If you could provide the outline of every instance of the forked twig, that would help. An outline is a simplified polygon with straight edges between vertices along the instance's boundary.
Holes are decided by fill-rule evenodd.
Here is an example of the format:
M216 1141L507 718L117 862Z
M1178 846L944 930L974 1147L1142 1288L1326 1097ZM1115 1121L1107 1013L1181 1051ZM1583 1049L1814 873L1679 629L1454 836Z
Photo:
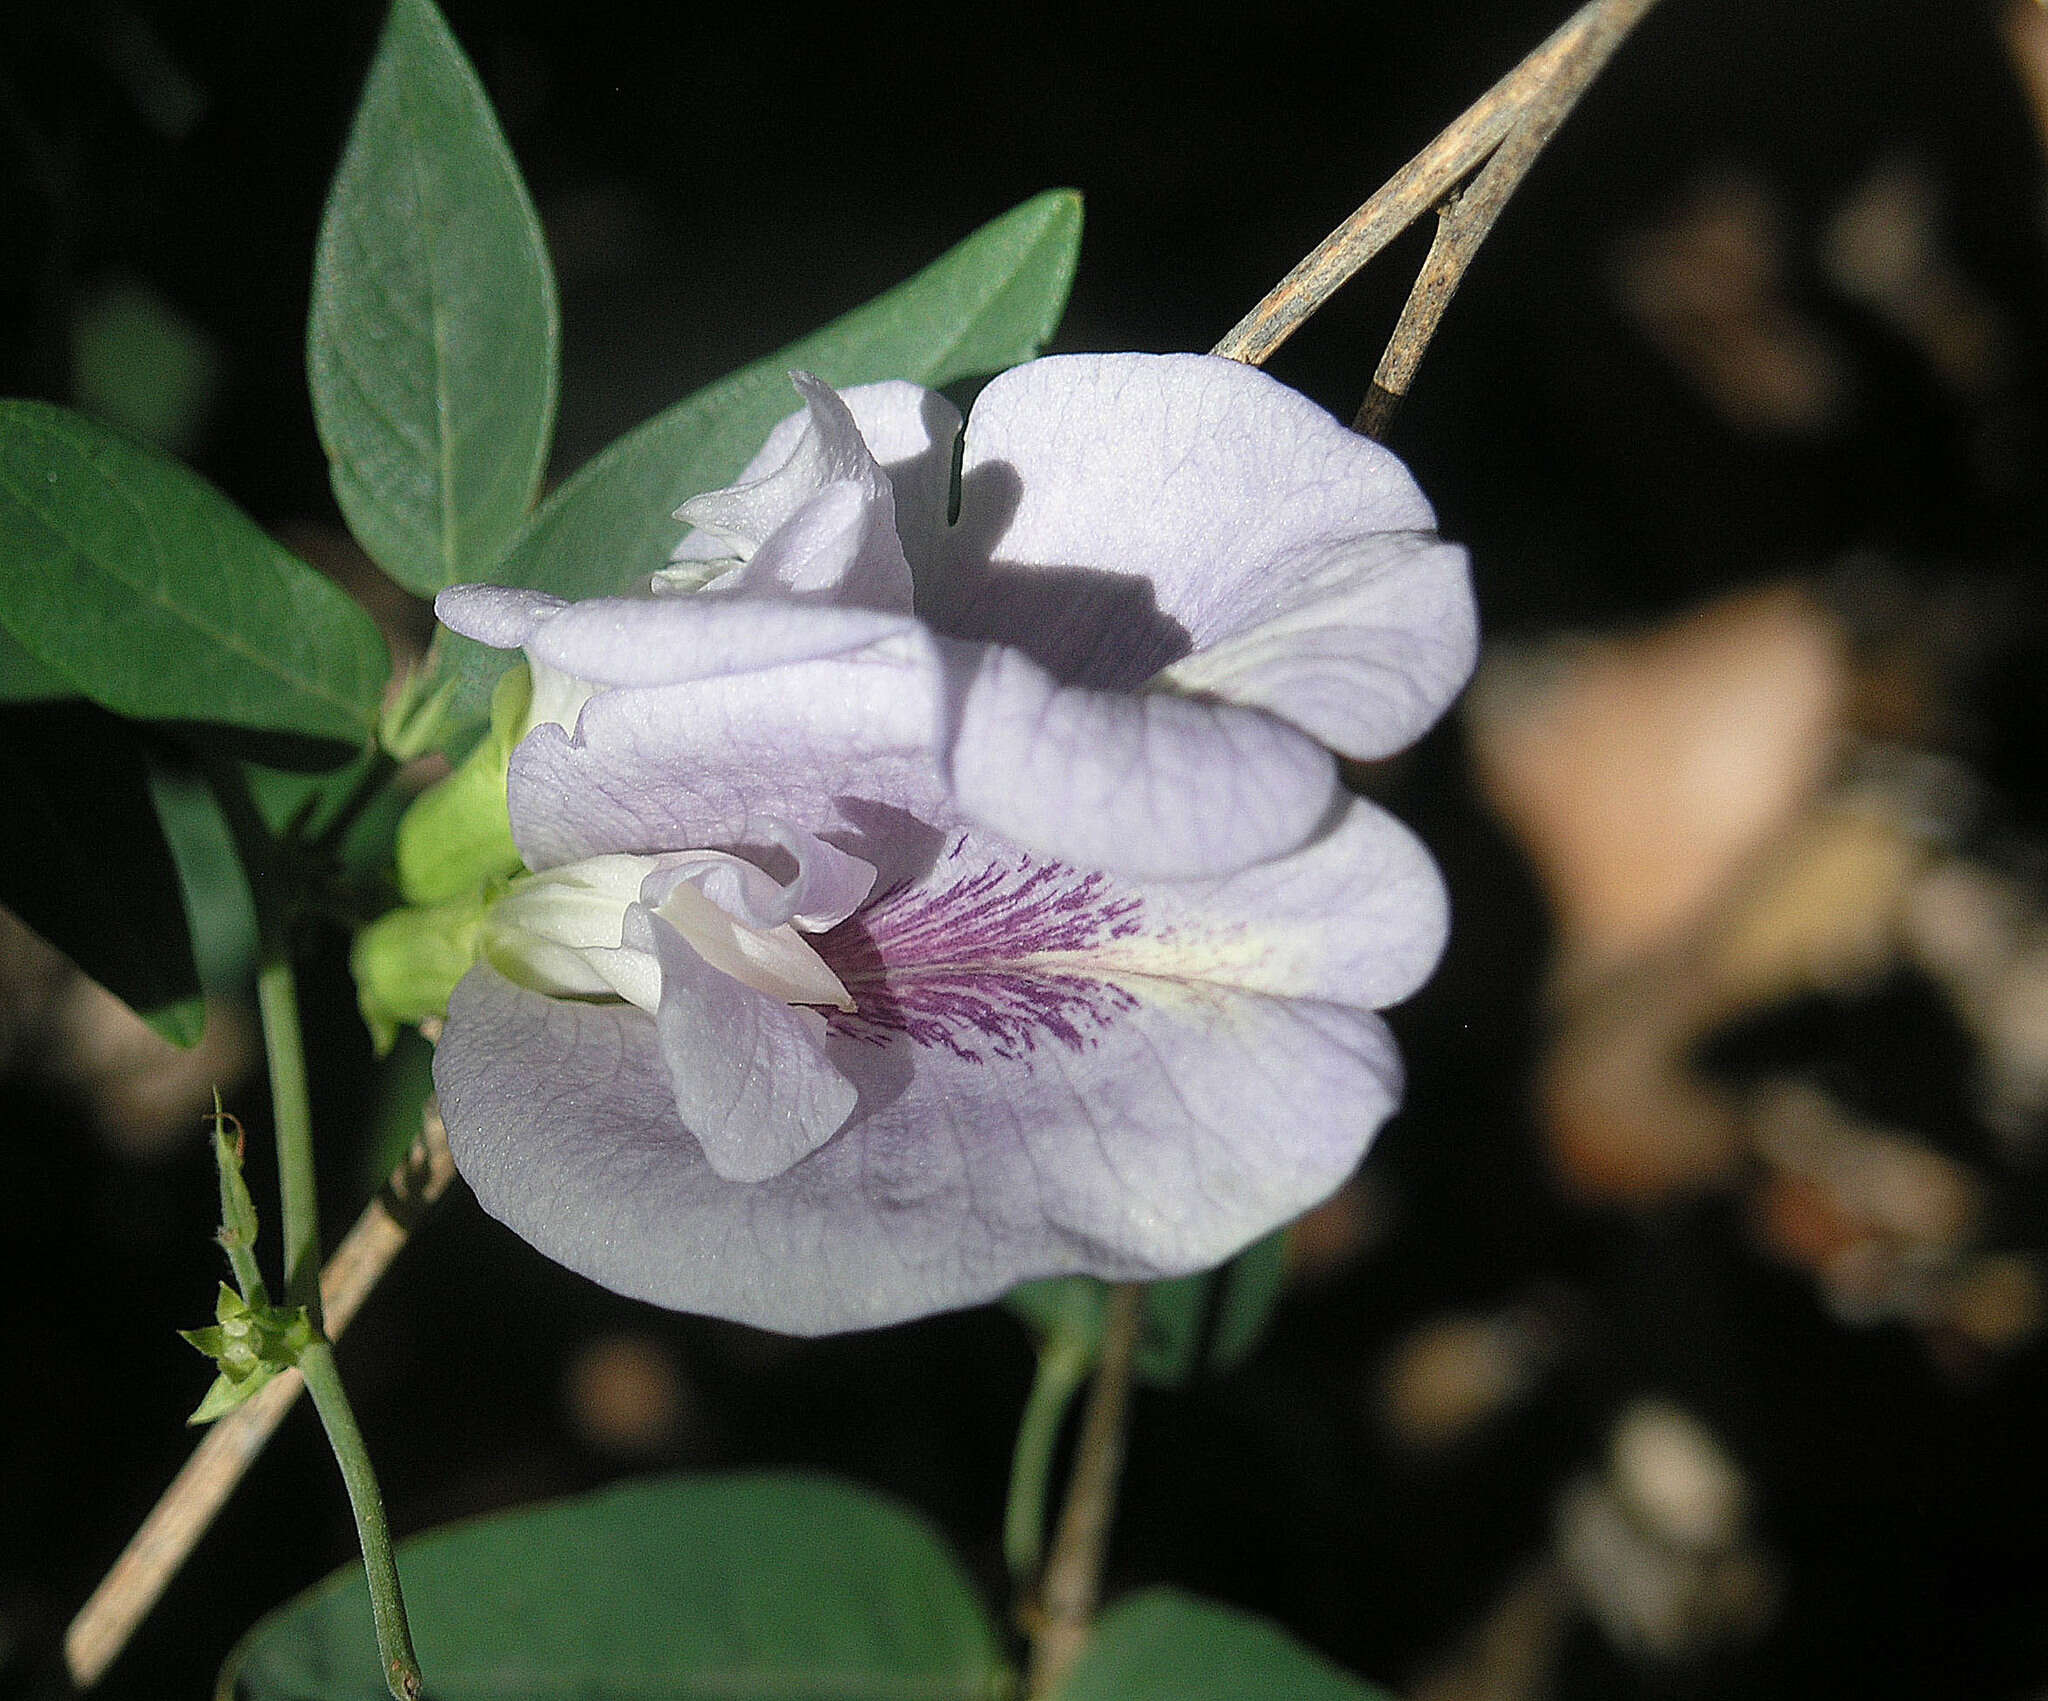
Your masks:
M67 1630L64 1647L67 1670L76 1688L88 1689L102 1677L155 1604L301 1393L305 1384L296 1369L277 1373L256 1395L215 1422ZM445 1193L455 1173L438 1107L428 1100L421 1137L375 1199L365 1209L323 1270L320 1285L328 1337L339 1337L426 1214Z
M1439 230L1355 423L1369 437L1383 435L1460 280L1507 201L1591 81L1656 0L1592 0L1443 131L1302 261L1224 337L1212 352L1255 365L1262 364L1345 282L1428 210L1439 210Z

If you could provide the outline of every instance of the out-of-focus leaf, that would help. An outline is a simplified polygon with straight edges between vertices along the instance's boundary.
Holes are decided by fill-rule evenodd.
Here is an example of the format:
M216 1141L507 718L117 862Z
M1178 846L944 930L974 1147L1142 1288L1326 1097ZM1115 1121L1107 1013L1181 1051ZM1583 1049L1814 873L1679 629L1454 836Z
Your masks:
M81 416L31 400L0 400L0 622L37 660L104 707L135 718L205 722L360 745L374 728L389 661L385 643L367 614L340 589L276 544L220 492L180 464Z
M763 1476L639 1481L566 1502L487 1517L413 1538L398 1549L412 1627L431 1694L441 1701L572 1701L605 1696L684 1701L989 1701L1009 1679L982 1607L939 1540L920 1520L875 1494L813 1477ZM351 1565L259 1623L226 1662L220 1691L255 1701L356 1701L383 1693L362 1568Z
M1139 1380L1155 1386L1180 1386L1202 1371L1217 1373L1241 1361L1257 1345L1280 1291L1284 1265L1284 1230L1262 1239L1221 1269L1148 1285L1134 1364ZM1084 1342L1091 1353L1098 1351L1106 1315L1107 1287L1091 1277L1064 1277L1026 1284L1012 1291L1003 1302L1042 1335L1058 1334Z
M1122 1601L1101 1617L1077 1665L1056 1693L1059 1701L1334 1701L1387 1701L1385 1693L1352 1677L1268 1621L1168 1589L1156 1589Z
M47 667L15 640L4 627L0 625L0 703L60 700L79 696L76 687Z
M199 437L220 378L220 357L210 337L158 293L140 281L114 279L83 298L72 321L72 398L83 410L142 437L170 454L188 454Z
M528 515L548 454L556 402L558 321L555 287L538 219L483 89L432 0L394 0L328 201L316 253L307 362L315 415L338 501L359 541L394 579L425 596L456 580L488 578Z
M372 1123L364 1146L361 1179L365 1198L384 1185L421 1136L423 1108L434 1090L432 1072L434 1047L414 1029L399 1032L392 1049L379 1064L375 1084Z
M189 1048L204 1032L200 978L186 926L179 874L152 804L147 767L135 731L89 705L76 702L13 706L0 711L0 784L7 800L0 812L0 900L95 980L139 1012L166 1038Z

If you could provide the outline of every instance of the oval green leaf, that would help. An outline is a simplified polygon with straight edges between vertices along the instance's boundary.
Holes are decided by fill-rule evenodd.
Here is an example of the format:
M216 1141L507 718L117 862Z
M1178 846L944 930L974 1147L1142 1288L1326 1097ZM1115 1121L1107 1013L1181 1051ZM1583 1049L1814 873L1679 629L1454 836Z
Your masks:
M984 1612L935 1533L903 1508L851 1486L793 1474L651 1480L445 1528L400 1544L399 1559L416 1645L435 1701L653 1701L987 1701L1009 1680ZM351 1565L259 1623L229 1657L220 1692L254 1701L374 1701L384 1694L362 1570Z
M308 339L308 369L315 416L338 502L360 542L394 579L425 596L460 579L487 579L530 512L550 447L557 392L558 310L554 281L535 210L480 83L431 0L394 0L328 200L317 247Z
M1124 1600L1103 1616L1080 1660L1056 1694L1059 1701L1280 1701L1388 1701L1384 1692L1355 1679L1266 1620L1171 1590L1158 1588Z
M105 708L136 718L208 722L360 745L373 729L390 659L371 617L339 588L279 546L219 491L181 464L75 413L34 401L0 399L0 623L36 661Z

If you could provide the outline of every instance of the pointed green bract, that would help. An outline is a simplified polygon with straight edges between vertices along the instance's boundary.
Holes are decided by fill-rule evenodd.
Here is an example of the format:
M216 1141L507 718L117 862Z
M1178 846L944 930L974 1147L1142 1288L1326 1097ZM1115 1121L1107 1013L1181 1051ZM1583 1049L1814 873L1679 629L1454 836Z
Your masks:
M916 1517L874 1493L810 1476L759 1475L640 1481L564 1502L474 1520L407 1540L399 1549L412 1628L433 1695L443 1701L550 1701L601 1696L730 1701L992 1701L1008 1680L986 1615L938 1537ZM362 1571L350 1566L256 1625L227 1661L219 1691L255 1701L351 1701L381 1692Z
M357 987L358 1006L380 1057L390 1051L403 1027L416 1027L425 1019L445 1016L452 991L479 958L485 916L494 893L479 887L474 893L438 904L395 908L356 933L349 962Z
M184 466L82 416L31 400L0 400L0 624L35 660L105 708L135 718L206 722L360 745L374 727L389 660L385 643L368 615L338 587L275 543L226 497Z
M521 872L522 860L512 835L508 802L508 763L523 726L531 698L530 672L522 666L504 675L493 693L489 731L453 773L415 798L399 821L395 840L396 866L401 896L410 905L437 905Z
M328 200L317 249L308 341L308 370L315 415L337 499L358 539L394 579L424 595L459 580L488 578L525 520L545 467L553 427L558 373L558 313L554 282L537 216L484 92L432 0L394 0Z
M840 387L895 378L938 387L960 378L998 371L1036 356L1055 329L1065 306L1078 253L1082 219L1080 196L1072 191L1048 191L980 229L904 283L803 339L708 386L610 445L548 499L493 581L541 589L569 598L613 594L662 565L686 529L672 511L689 497L732 481L763 443L770 429L800 405L787 374L802 368Z
M1278 1701L1388 1701L1383 1692L1352 1677L1268 1621L1169 1589L1154 1589L1119 1602L1100 1619L1077 1665L1056 1692L1056 1701Z

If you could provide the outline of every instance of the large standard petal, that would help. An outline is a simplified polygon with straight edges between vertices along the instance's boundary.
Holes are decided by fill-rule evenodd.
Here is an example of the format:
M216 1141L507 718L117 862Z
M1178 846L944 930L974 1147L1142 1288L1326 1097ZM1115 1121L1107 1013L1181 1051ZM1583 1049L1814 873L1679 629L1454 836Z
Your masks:
M1463 552L1435 543L1433 514L1398 458L1259 371L1214 357L1114 355L1045 359L1002 375L981 392L966 431L960 511L943 570L919 587L919 608L942 633L1019 645L1068 682L1134 687L1169 665L1237 640L1244 646L1200 688L1288 715L1349 755L1379 754L1410 741L1443 709L1470 669L1475 626ZM1298 662L1304 651L1316 659L1313 679ZM1265 642L1254 636L1268 621L1281 623ZM1413 547L1388 547L1388 535L1407 536Z
M1127 693L1061 685L1021 651L952 643L946 646L958 708L949 761L953 789L963 809L980 822L1034 850L1072 862L1149 877L1196 877L1231 872L1296 848L1328 817L1338 791L1334 762L1320 745L1269 714L1157 693Z
M1327 1195L1346 1177L1399 1094L1399 1063L1383 1025L1368 1012L1240 994L1136 1003L1075 1048L1055 1043L1021 1058L972 1060L906 1038L835 1038L830 1054L860 1090L849 1124L808 1158L757 1184L721 1180L681 1122L653 1022L631 1008L555 1001L515 986L484 965L458 986L434 1068L456 1160L484 1206L544 1252L612 1289L661 1304L807 1335L871 1326L989 1299L1024 1279L1083 1270L1121 1279L1156 1279L1207 1266Z
M1174 690L1270 710L1346 756L1368 760L1403 749L1428 727L1470 676L1477 654L1477 625L1463 550L1420 533L1390 533L1371 537L1309 543L1275 565L1273 602L1265 616L1164 668L1157 682Z
M704 962L676 930L638 906L626 916L625 942L654 956L661 971L661 992L655 1027L681 1125L694 1137L712 1171L724 1182L757 1183L780 1174L823 1144L843 1125L858 1103L855 1087L826 1056L824 1018L765 995Z

